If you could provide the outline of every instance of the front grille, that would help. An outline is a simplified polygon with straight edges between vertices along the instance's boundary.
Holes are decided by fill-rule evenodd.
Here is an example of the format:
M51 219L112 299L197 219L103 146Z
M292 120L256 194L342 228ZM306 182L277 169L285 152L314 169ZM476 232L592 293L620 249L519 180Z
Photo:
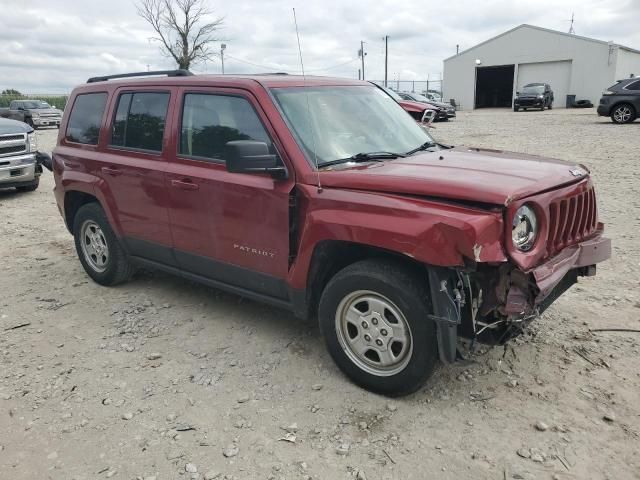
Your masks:
M595 192L593 186L587 190L574 196L553 201L549 206L549 233L547 247L549 255L553 255L565 247L576 243L593 235L597 227L597 208Z
M25 138L24 134L18 134L16 135L10 135L0 136L0 143L3 142L13 141L18 140L22 140L22 142Z
M0 136L0 157L4 157L10 155L18 153L22 153L27 151L27 134L11 134L9 135Z
M40 113L40 117L45 118L60 118L60 115L56 113L42 113L41 115Z
M0 156L2 156L14 153L19 153L25 151L26 149L25 145L15 145L17 146L12 146L4 147L0 146Z

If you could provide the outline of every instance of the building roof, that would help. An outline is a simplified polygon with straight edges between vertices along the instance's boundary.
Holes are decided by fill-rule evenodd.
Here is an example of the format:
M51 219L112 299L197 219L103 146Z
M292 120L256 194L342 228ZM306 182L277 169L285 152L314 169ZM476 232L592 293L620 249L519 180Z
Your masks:
M444 61L446 61L467 53L483 45L493 41L501 37L523 28L528 28L537 30L548 33L566 36L576 39L602 44L611 44L621 49L640 54L640 50L635 49L611 42L591 38L545 28L527 24L522 24L491 38L473 46L459 53L446 58Z

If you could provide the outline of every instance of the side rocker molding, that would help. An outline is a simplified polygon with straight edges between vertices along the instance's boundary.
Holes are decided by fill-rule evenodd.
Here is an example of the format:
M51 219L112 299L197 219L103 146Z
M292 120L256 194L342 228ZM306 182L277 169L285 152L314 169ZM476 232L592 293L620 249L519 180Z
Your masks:
M442 267L436 267L430 266L427 268L430 288L433 314L428 317L436 323L437 331L437 340L440 360L445 363L452 363L456 360L457 344L457 327L461 322L460 313L456 309L456 299L452 288L455 284L455 277L450 270Z

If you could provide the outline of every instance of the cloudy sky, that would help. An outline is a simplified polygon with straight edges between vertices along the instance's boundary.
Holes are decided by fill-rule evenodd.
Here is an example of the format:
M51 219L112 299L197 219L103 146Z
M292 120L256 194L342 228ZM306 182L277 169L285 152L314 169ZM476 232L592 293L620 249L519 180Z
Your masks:
M226 44L225 69L227 73L245 73L275 71L295 72L300 70L291 8L296 7L306 70L310 74L357 77L359 65L357 55L360 39L365 41L367 79L382 79L384 74L384 35L389 35L389 77L410 80L437 79L442 71L442 60L455 53L457 43L462 50L523 23L564 31L569 29L569 19L574 11L576 34L607 40L640 49L640 0L450 0L446 2L411 0L396 1L386 0L242 0L234 2L208 0L216 14L225 17L225 25L220 34ZM75 85L94 75L151 69L174 68L174 63L160 54L158 44L150 40L153 32L137 14L134 0L0 0L0 89L13 88L30 93L49 93L68 92ZM196 72L220 73L220 62L214 61L191 68Z

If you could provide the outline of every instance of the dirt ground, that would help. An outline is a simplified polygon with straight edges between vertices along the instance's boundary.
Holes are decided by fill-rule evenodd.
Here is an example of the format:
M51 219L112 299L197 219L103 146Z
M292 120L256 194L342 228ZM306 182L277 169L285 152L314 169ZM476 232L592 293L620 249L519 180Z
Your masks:
M335 367L324 348L316 325L301 323L285 312L159 273L147 272L118 288L103 288L89 280L77 260L73 243L54 204L51 175L46 172L36 193L0 192L0 479L424 479L640 479L640 333L589 332L599 327L640 329L640 173L640 122L617 127L591 110L552 112L481 111L461 114L452 122L436 124L435 137L445 142L513 150L556 157L589 165L596 180L601 219L614 243L613 258L598 268L598 276L584 279L548 310L526 338L476 356L470 363L441 367L421 392L393 401L356 388ZM55 142L56 130L38 131L40 148L50 152Z

